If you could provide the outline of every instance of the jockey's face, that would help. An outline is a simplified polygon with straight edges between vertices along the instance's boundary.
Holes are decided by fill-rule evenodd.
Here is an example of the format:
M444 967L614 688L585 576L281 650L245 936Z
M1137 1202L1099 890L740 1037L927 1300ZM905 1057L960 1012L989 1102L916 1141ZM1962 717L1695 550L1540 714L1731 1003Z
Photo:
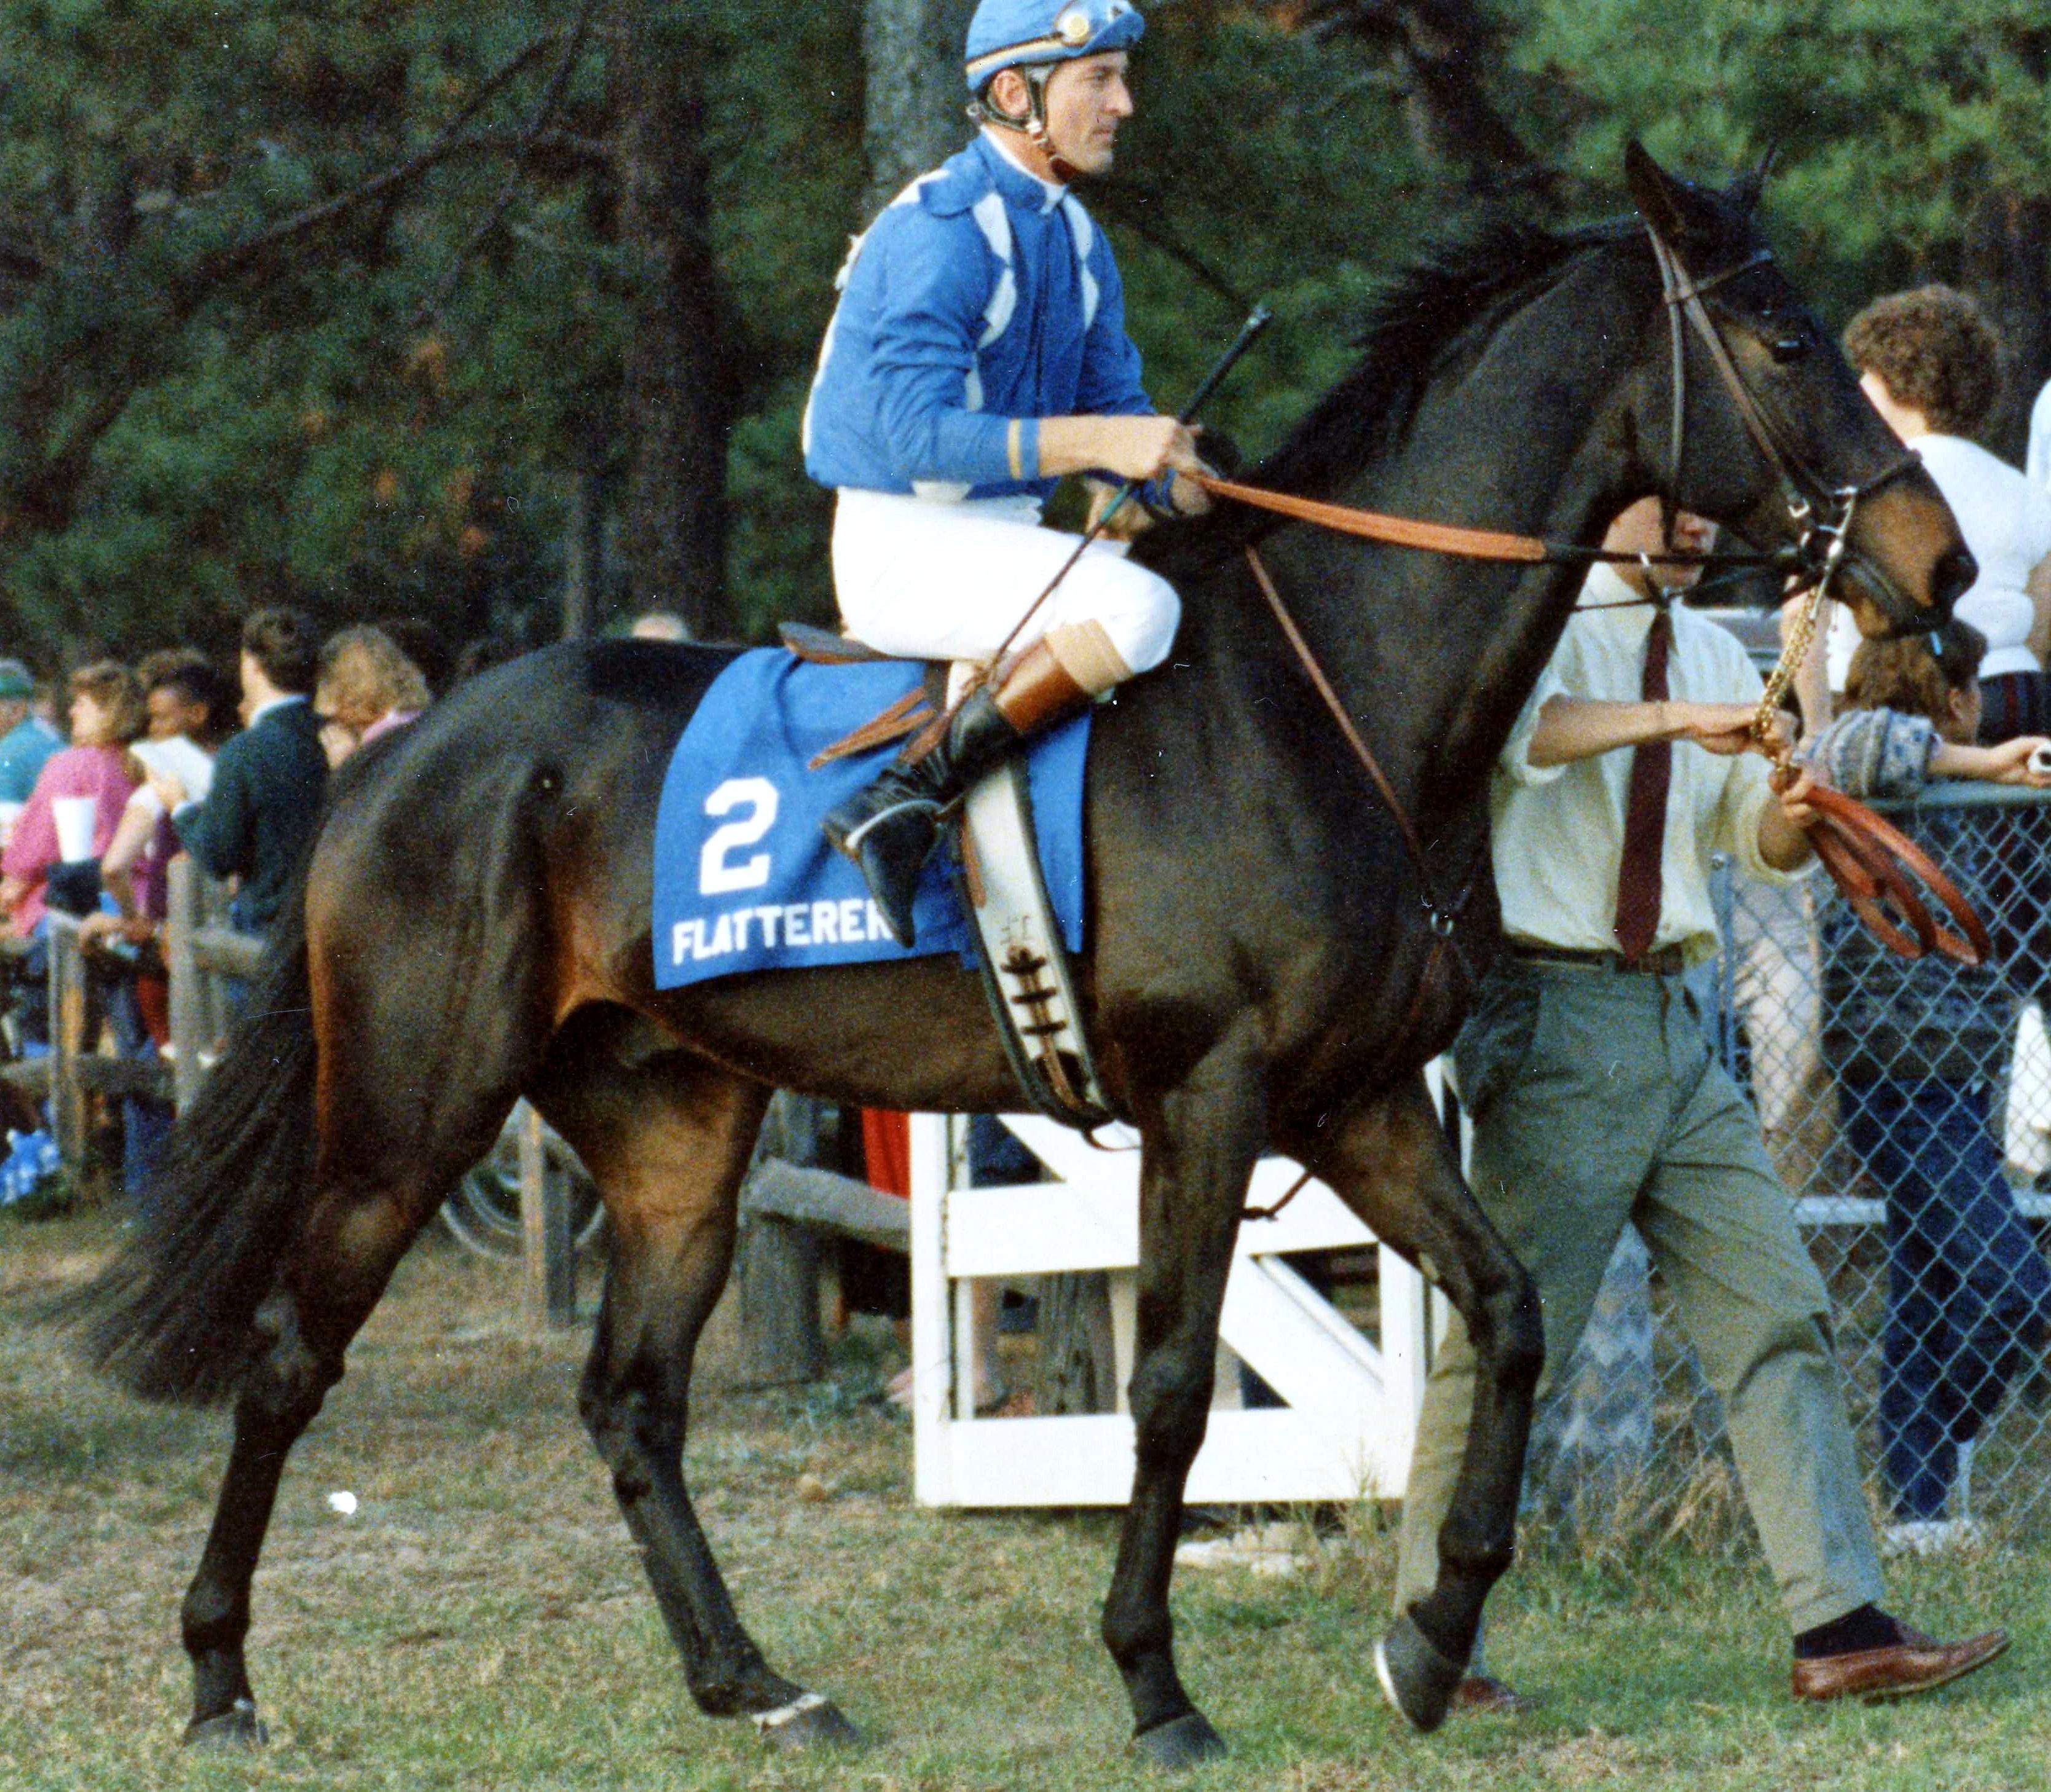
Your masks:
M1126 79L1128 55L1123 50L1108 52L1059 64L1047 81L1045 100L1048 135L1055 150L1080 174L1096 176L1109 172L1113 162L1115 135L1121 122L1133 113L1134 103Z

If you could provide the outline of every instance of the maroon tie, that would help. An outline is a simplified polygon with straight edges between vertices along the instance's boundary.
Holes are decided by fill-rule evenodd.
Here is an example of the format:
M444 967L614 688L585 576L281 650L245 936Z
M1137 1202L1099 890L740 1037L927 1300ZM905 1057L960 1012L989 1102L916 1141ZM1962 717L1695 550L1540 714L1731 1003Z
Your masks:
M1634 751L1625 816L1615 926L1619 950L1627 961L1639 962L1651 949L1661 912L1662 858L1672 759L1671 743L1662 741L1639 744ZM1664 701L1669 696L1667 664L1673 631L1670 616L1663 608L1656 611L1647 633L1641 695L1647 702Z

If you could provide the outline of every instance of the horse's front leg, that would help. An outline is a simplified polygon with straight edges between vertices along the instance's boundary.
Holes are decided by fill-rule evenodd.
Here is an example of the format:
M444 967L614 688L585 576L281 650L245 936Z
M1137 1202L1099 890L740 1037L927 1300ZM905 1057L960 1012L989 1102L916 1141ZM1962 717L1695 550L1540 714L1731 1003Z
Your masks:
M1408 1605L1377 1652L1376 1665L1385 1694L1419 1729L1432 1730L1442 1720L1472 1650L1486 1595L1512 1561L1517 1511L1535 1388L1544 1364L1539 1301L1529 1277L1475 1201L1420 1077L1404 1090L1361 1106L1338 1125L1279 1140L1338 1193L1379 1237L1421 1269L1455 1306L1465 1325L1475 1352L1473 1405L1463 1451L1438 1539L1438 1580L1426 1596Z
M1263 1138L1264 1086L1257 1066L1246 1056L1213 1052L1182 1085L1143 1113L1136 1354L1130 1394L1135 1430L1136 1471L1103 1621L1104 1638L1125 1680L1135 1717L1135 1747L1160 1766L1178 1768L1224 1753L1224 1742L1188 1696L1174 1667L1168 1593L1187 1474L1205 1435L1221 1306L1245 1190Z

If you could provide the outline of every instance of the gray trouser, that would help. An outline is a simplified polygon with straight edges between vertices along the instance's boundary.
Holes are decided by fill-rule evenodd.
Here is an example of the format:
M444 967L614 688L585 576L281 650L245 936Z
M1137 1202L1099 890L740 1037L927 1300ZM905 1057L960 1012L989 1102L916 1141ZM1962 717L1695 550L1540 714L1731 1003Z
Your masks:
M1795 1226L1791 1201L1764 1153L1755 1114L1708 1048L1682 980L1514 960L1490 977L1454 1052L1460 1087L1475 1121L1471 1181L1478 1200L1538 1284L1547 1346L1542 1396L1569 1363L1623 1225L1635 1224L1725 1408L1737 1463L1761 1544L1796 1631L1824 1623L1882 1597L1882 1583L1828 1326L1829 1296ZM1448 1505L1471 1413L1475 1359L1464 1327L1455 1315L1428 1382L1405 1499L1396 1599L1399 1612L1428 1592L1437 1578L1437 1535Z

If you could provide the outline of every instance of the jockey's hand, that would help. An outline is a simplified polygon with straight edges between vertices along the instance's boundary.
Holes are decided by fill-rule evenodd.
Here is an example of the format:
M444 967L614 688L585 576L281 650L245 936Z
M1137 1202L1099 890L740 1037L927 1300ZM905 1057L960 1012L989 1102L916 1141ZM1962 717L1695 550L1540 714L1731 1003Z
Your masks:
M1090 497L1086 527L1103 539L1130 541L1153 526L1155 520L1135 493L1111 515L1108 522L1102 521L1122 488L1094 478L1084 481Z
M1198 517L1208 513L1213 507L1213 501L1209 494L1193 479L1185 477L1178 471L1170 486L1170 503L1177 516L1186 518ZM1217 477L1216 469L1200 462L1199 470L1209 476Z
M1040 472L1047 477L1084 471L1106 474L1137 482L1148 481L1170 467L1185 474L1202 470L1196 449L1196 430L1171 416L1079 416L1041 419L1038 431Z

